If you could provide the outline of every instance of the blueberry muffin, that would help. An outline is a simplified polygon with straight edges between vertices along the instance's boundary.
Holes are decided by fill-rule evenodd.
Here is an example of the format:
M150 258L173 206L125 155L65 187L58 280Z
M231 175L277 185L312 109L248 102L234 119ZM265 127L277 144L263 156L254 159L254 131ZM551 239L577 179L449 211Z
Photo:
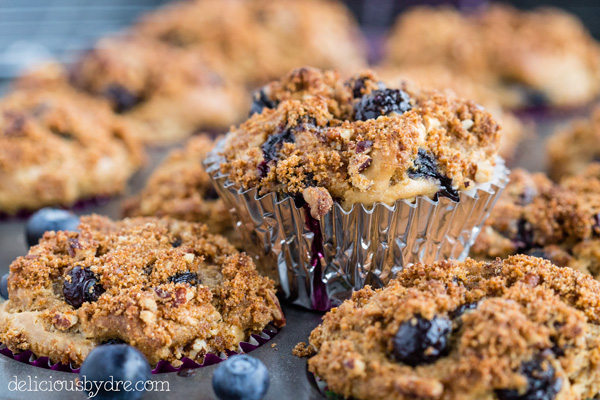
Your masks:
M221 60L221 66L228 76L241 80L252 86L265 83L300 65L310 65L322 68L354 69L366 64L360 31L351 15L340 2L331 0L282 0L278 1L262 0L241 1L235 0L205 0L197 1L179 2L162 8L145 16L134 29L140 36L154 38L173 46L210 54L212 58Z
M560 184L554 183L541 173L531 174L518 168L511 173L511 180L501 196L471 250L471 256L480 259L491 260L497 257L505 257L512 254L525 253L549 259L557 265L573 268L600 278L600 171L600 164L592 164L579 175L564 179Z
M229 175L229 180L246 188L258 188L259 194L276 193L300 196L306 201L314 218L318 218L330 210L335 200L347 210L357 203L370 206L377 202L391 205L400 199L410 200L422 195L432 198L444 196L458 201L459 192L474 188L477 184L491 181L496 161L499 127L491 115L472 102L433 91L405 87L393 88L385 86L370 70L344 80L336 72L301 68L292 71L281 80L272 82L255 94L251 118L226 134L221 171Z
M596 106L589 117L585 119L578 119L565 128L561 129L549 138L547 144L547 150L549 174L551 178L557 181L567 176L577 174L584 170L589 163L596 161L600 161L600 106Z
M102 39L94 49L84 55L70 70L70 82L79 89L104 98L110 103L114 111L135 121L145 129L142 140L152 143L171 142L180 140L203 128L210 129L226 128L247 115L246 92L219 74L202 54L169 47L159 42L136 37Z
M124 214L129 217L136 216L145 216L168 217L191 222L201 222L207 225L210 231L214 233L230 235L233 227L229 215L229 211L213 187L211 181L202 164L203 159L214 148L214 142L208 135L202 134L189 140L183 149L178 149L171 151L165 160L152 174L142 192L133 198L127 200L124 206Z
M529 135L530 123L523 123L512 113L504 110L496 92L480 82L466 75L461 74L439 65L429 65L427 66L409 66L402 68L381 68L377 71L382 77L384 81L392 86L397 86L406 81L419 86L442 91L450 90L462 98L470 99L483 106L500 122L501 132L498 151L499 155L508 162L515 157L519 143Z
M0 213L13 214L21 210L32 210L49 205L71 205L79 200L98 196L113 195L123 191L129 178L143 163L142 145L136 138L135 128L126 121L112 113L109 107L95 99L67 88L53 90L22 88L13 91L0 100Z
M504 106L513 107L536 106L576 106L588 103L598 96L600 89L600 51L598 45L577 18L557 9L546 8L529 11L520 11L507 5L493 5L482 11L464 15L452 8L416 8L400 16L387 42L385 64L403 66L441 65L458 73L473 77L497 92Z
M177 367L184 356L201 363L206 354L238 349L239 342L248 340L250 334L262 331L270 321L281 327L285 322L271 281L258 275L251 259L244 254L239 254L225 238L208 233L206 226L169 219L137 218L115 222L100 216L83 217L78 232L48 232L37 246L32 247L26 256L20 257L11 264L8 282L9 300L0 305L0 341L14 352L30 350L38 356L47 356L53 362L80 364L95 346L108 342L125 342L140 350L153 366L160 360L165 360Z
M559 400L592 398L600 389L600 282L571 269L556 267L546 260L527 256L514 256L507 259L486 263L468 259L464 262L444 261L429 265L417 264L404 270L385 289L373 290L368 287L354 294L352 298L324 316L322 324L311 333L309 349L317 353L308 362L309 370L327 382L329 389L338 394L357 399L533 400Z

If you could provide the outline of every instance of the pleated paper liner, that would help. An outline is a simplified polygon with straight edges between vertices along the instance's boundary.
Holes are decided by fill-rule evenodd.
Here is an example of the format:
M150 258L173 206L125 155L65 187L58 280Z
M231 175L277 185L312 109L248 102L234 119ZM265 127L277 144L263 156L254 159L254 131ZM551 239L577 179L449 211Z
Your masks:
M442 259L464 259L495 203L508 181L508 172L502 159L498 158L492 181L461 192L458 202L443 196L435 200L420 195L414 202L399 200L392 205L377 203L369 208L357 203L349 210L344 209L336 201L330 211L319 219L312 218L306 204L296 198L270 193L260 196L256 188L244 190L229 180L227 175L220 172L220 165L224 160L220 155L223 144L222 140L204 162L217 192L231 210L244 244L245 251L254 256L260 272L276 280L285 299L291 303L315 310L323 311L340 304L355 291L367 285L382 287L406 266L418 262L430 263Z
M185 357L181 359L182 363L179 367L175 367L169 362L160 360L152 370L152 374L169 373L177 373L183 370L200 368L220 363L232 355L249 353L271 340L278 332L278 329L270 324L259 334L252 334L248 342L240 342L238 346L238 351L227 351L218 355L210 353L205 356L202 363L198 363L190 359ZM36 367L57 371L75 373L79 373L79 368L74 368L72 365L59 363L52 364L48 357L36 357L30 350L16 354L0 343L0 354L26 364Z

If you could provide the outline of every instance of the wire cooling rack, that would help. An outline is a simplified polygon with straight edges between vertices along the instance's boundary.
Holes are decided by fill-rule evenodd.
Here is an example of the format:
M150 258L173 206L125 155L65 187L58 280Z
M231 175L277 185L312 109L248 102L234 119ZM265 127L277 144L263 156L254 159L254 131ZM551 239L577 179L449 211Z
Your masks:
M6 79L16 76L22 69L44 60L55 59L68 63L75 54L90 47L96 38L122 29L133 22L140 14L167 2L167 0L0 0L0 79Z

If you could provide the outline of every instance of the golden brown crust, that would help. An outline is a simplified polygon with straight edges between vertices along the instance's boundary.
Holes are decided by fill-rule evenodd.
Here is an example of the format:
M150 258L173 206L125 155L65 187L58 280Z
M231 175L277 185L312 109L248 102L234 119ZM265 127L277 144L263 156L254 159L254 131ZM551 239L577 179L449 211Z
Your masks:
M600 164L591 164L583 173L563 180L560 184L554 183L541 173L532 174L520 169L514 170L511 175L511 180L490 215L471 250L471 255L476 258L489 260L518 253L527 253L547 258L559 266L568 266L600 278L600 255L597 250L600 231Z
M589 117L584 119L579 119L572 123L567 127L558 131L550 137L547 143L547 147L549 174L552 179L558 181L565 177L581 173L589 163L600 160L600 106L596 106Z
M201 222L207 225L212 233L229 234L232 228L229 211L217 194L212 185L211 181L202 164L203 160L214 146L214 142L207 134L201 134L190 139L183 149L177 149L170 152L164 162L153 172L141 193L125 202L124 209L125 217L145 216L168 217L191 222Z
M143 164L143 150L140 142L136 139L135 130L126 120L114 115L107 105L93 98L63 86L49 90L41 89L32 85L18 88L0 100L0 211L11 214L23 209L31 210L45 206L58 204L71 205L78 200L100 195L112 195L124 190L127 180Z
M559 106L573 106L585 104L593 100L599 92L600 56L599 47L580 21L573 16L557 9L545 8L532 11L521 11L506 5L494 4L482 11L466 15L447 7L435 8L419 7L401 15L387 42L386 61L387 65L440 65L476 79L497 92L504 106L520 107L541 102Z
M305 68L295 69L279 81L274 81L262 89L262 95L274 108L265 107L241 125L228 133L224 150L225 161L221 166L231 181L247 188L257 187L261 194L269 192L296 194L311 186L323 187L346 208L358 202L368 206L376 202L392 204L399 199L412 199L419 195L434 197L442 188L444 179L450 178L448 191L471 189L474 184L490 180L495 163L498 138L498 125L491 115L472 102L433 91L403 87L404 91L384 89L372 71L365 71L345 81L335 72ZM409 97L411 110L398 109L385 115L357 120L358 111L375 96L391 99L394 93Z
M102 40L76 63L70 73L71 83L83 90L107 99L115 111L137 122L145 128L142 139L147 142L172 142L186 137L202 128L224 128L239 121L246 115L248 108L246 92L233 82L228 81L210 66L203 54L176 49L149 39L131 36L123 38L110 38Z
M183 356L201 362L205 354L238 349L239 342L247 340L250 334L260 332L271 321L282 327L285 321L274 292L273 281L258 275L250 258L244 254L239 254L225 238L208 233L206 226L169 219L143 218L127 219L117 222L98 216L83 217L78 232L50 232L45 234L39 245L32 247L27 255L11 263L9 282L10 299L0 306L0 340L13 351L31 350L38 356L47 356L54 362L80 364L91 349L107 340L118 339L135 346L154 364L161 360L166 360L177 366ZM90 271L97 282L89 292L100 291L95 299L86 299L79 307L63 293L63 283L76 281L72 274L76 266ZM191 280L182 279L185 274L195 274Z
M544 399L573 400L594 396L600 389L600 351L598 347L600 340L600 283L572 269L559 268L544 260L525 256L515 256L505 260L486 263L468 259L464 262L442 261L429 266L418 264L405 269L386 288L375 291L368 287L354 294L353 298L324 316L323 323L311 333L310 344L318 354L309 360L309 370L325 380L331 390L344 396L359 399L397 399L492 400L498 398L497 391L511 389L524 391L532 377L527 375L525 366L532 363L547 371L549 378L539 389ZM393 354L393 339L400 325L415 318L430 320L436 317L452 320L448 352L430 363L413 367L395 360ZM474 304L458 316L455 311L466 304ZM549 387L556 388L555 396L545 392Z
M431 65L408 66L401 68L395 67L379 68L378 72L384 81L391 87L401 86L404 82L423 88L432 89L447 92L451 95L455 94L463 98L472 100L481 105L499 121L501 135L498 150L499 155L508 162L514 158L519 143L530 135L531 123L524 124L516 115L503 109L501 98L498 92L474 78L439 65Z
M156 38L173 46L190 49L207 54L230 76L254 86L278 77L295 67L307 64L321 68L352 69L366 65L365 55L358 27L350 13L340 2L331 0L283 0L279 1L261 0L246 1L232 0L205 0L175 3L146 15L134 29L140 36Z

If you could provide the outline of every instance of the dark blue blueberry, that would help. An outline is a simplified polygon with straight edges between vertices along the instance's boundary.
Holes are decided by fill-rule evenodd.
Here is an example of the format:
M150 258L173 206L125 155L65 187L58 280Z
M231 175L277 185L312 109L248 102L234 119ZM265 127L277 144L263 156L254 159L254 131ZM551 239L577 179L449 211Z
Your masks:
M425 319L419 315L416 316L402 323L393 339L393 353L396 360L408 365L413 366L432 363L449 352L448 346L449 339L452 329L452 323L448 318L436 317L430 320Z
M533 229L531 223L525 219L519 219L517 222L517 232L513 242L518 252L525 252L530 249L534 246L534 234Z
M263 89L261 89L253 94L253 101L249 115L250 116L255 114L259 114L266 108L272 109L276 107L276 103L270 100L266 94Z
M119 113L123 113L131 109L141 102L141 97L131 92L124 87L118 84L112 84L106 89L104 93L105 97L109 99L113 104L115 112Z
M520 392L514 389L502 389L496 390L496 394L499 400L554 400L562 386L562 380L555 375L555 370L550 363L540 356L539 356L528 362L523 363L521 367L520 373L526 377L527 381L527 386L524 392Z
M383 115L387 115L393 113L401 114L411 109L410 98L406 92L396 89L384 89L382 90L376 90L363 96L354 106L356 120L362 120L375 119Z
M79 217L70 211L51 208L43 208L32 215L29 219L26 226L26 238L29 246L33 246L38 244L39 239L41 239L44 233L48 231L77 231L79 223Z
M169 281L173 283L186 283L192 285L197 285L201 283L196 273L189 272L185 272L183 273L179 273L173 276L169 277Z
M255 358L245 355L235 355L230 357L219 365L215 370L212 381L213 389L219 400L259 400L263 398L267 391L269 386L269 377L267 369L261 361Z
M436 195L437 196L447 197L454 201L458 202L460 199L458 191L452 187L452 179L438 172L437 163L434 157L424 149L419 149L418 152L417 158L414 162L414 166L408 170L409 177L413 179L420 178L425 178L438 180L441 188Z
M295 143L295 138L294 134L292 130L286 128L277 133L271 135L261 146L263 153L263 159L267 162L277 159L280 150L284 143Z
M171 244L172 246L176 248L181 246L182 242L183 241L179 238L176 238Z
M75 266L68 273L63 282L63 295L66 302L76 308L78 308L85 302L95 302L105 291L103 287L99 284L99 281L93 272L88 268L83 268L79 266Z
M5 273L2 277L0 281L0 296L4 298L4 299L8 299L9 298L8 287L8 283L9 273Z
M79 375L82 386L89 395L98 392L94 399L126 400L137 400L143 396L145 383L151 379L151 368L145 356L139 351L131 346L123 344L116 344L112 345L103 345L92 350L82 364ZM118 381L119 386L115 387ZM92 386L94 382L96 386Z

